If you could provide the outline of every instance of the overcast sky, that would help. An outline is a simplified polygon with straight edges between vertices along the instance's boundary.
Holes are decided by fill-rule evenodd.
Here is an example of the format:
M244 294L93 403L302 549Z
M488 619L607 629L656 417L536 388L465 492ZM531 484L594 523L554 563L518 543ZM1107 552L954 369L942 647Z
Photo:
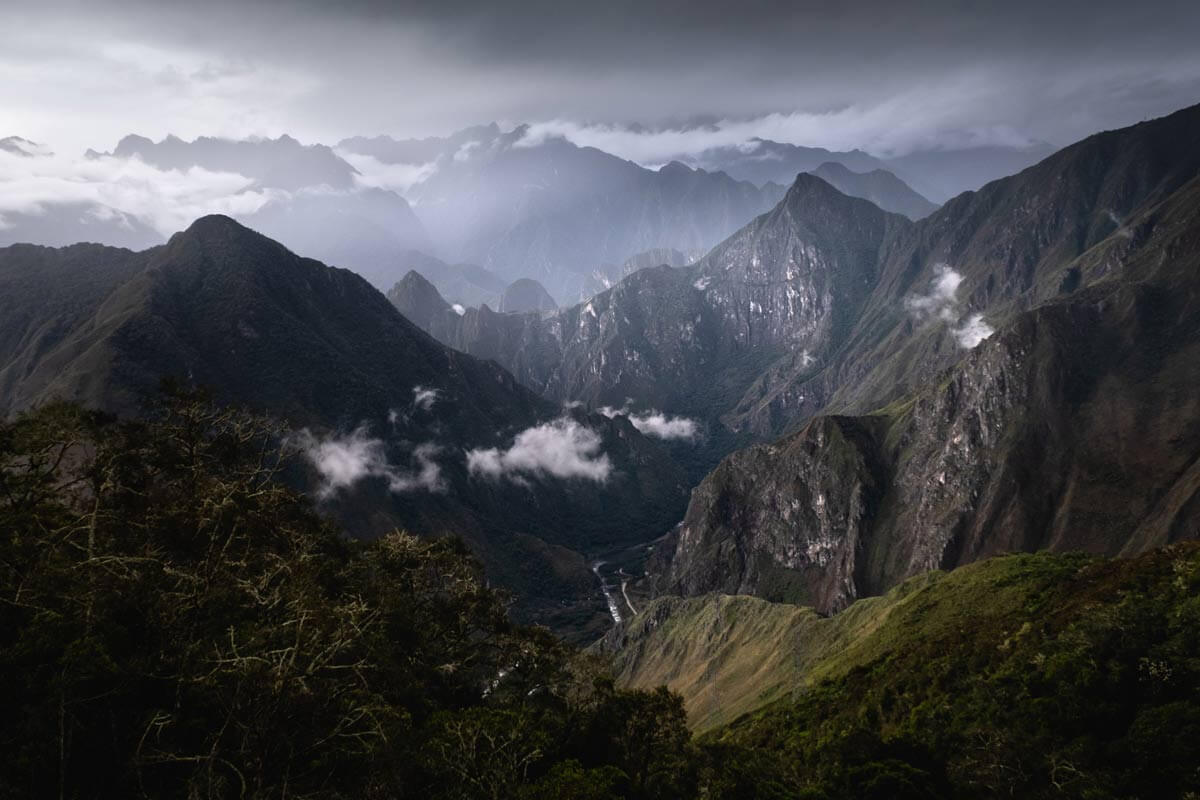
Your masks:
M699 146L753 135L839 149L859 147L884 155L950 144L1045 140L1057 144L1200 102L1200 2L1010 1L958 0L776 3L751 0L574 3L567 0L443 0L433 3L350 0L176 3L171 0L0 0L0 135L22 135L61 150L108 149L125 133L236 136L292 134L305 141L333 142L350 135L430 136L484 121L542 123L542 130L612 142L612 148L636 158L643 139L625 128L635 122ZM708 122L704 135L678 131Z

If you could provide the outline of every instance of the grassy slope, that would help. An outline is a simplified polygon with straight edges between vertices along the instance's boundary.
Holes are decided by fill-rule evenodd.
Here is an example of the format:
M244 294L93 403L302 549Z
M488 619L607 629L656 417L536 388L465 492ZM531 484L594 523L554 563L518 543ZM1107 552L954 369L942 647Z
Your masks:
M1103 560L1080 555L1011 555L986 560L949 572L935 572L915 577L882 596L860 600L838 615L822 619L809 609L751 598L714 595L687 599L660 598L631 621L614 662L620 683L638 688L665 684L685 697L692 728L707 732L773 703L780 710L809 687L858 674L863 699L898 681L889 691L904 693L903 676L932 671L970 671L985 656L1012 648L1015 642L1049 637L1099 608L1118 603L1131 586L1200 579L1200 546L1189 543L1128 560Z

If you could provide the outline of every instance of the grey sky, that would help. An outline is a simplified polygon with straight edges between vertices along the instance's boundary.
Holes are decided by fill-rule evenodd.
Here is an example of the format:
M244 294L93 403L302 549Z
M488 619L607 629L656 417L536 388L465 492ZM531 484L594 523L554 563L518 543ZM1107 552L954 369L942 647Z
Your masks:
M891 153L944 144L1011 142L1032 138L1063 144L1099 129L1116 127L1200 101L1200 2L949 2L662 2L658 3L443 0L437 3L390 2L144 2L140 0L0 0L0 135L19 134L63 149L110 148L124 133L233 136L293 134L303 140L331 142L353 134L431 135L476 123L529 121L644 161L671 147L697 147L756 134L803 144ZM667 130L655 139L633 135L623 128L632 121ZM699 120L710 122L708 129L677 131Z

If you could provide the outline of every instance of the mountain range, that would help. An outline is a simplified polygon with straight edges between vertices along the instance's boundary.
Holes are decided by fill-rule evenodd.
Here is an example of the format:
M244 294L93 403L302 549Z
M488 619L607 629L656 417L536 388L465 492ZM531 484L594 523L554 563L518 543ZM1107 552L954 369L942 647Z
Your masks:
M775 203L784 190L773 184L761 187L676 162L654 171L593 148L577 146L559 137L529 144L524 125L507 132L494 125L468 129L441 140L349 139L339 143L338 151L369 157L385 164L426 168L429 174L406 193L439 248L450 260L474 263L509 280L526 277L541 281L557 300L578 300L622 277L608 265L619 265L635 254L655 248L705 250Z
M934 209L885 172L861 172L827 159L774 189L676 163L654 171L560 139L522 145L524 131L485 127L434 140L347 140L333 150L275 142L325 166L349 152L381 163L437 166L409 195L432 241L451 228L452 207L464 213L456 257L445 261L389 243L389 270L405 270L385 296L357 275L301 256L226 216L205 216L161 246L136 251L98 245L10 246L0 252L0 411L8 415L60 396L121 414L136 414L164 374L210 388L217 399L275 415L290 424L311 466L298 480L356 535L373 536L394 525L464 536L497 581L517 593L517 613L579 639L593 638L614 618L652 600L661 619L735 593L835 614L935 569L953 569L1010 551L1075 551L1127 556L1196 536L1200 520L1200 410L1193 389L1200 377L1200 310L1194 289L1200 251L1200 106L1129 128L1098 134ZM171 170L202 154L209 170L236 168L242 149L169 141L146 151ZM330 197L381 197L399 213L407 201L387 189L331 187ZM596 592L604 561L620 571L621 597ZM557 307L555 296L613 283L578 303ZM360 183L360 166L312 173ZM311 187L271 187L267 171L260 187L302 197ZM300 225L315 233L328 208Z
M737 593L808 604L828 613L929 569L950 568L1010 550L1088 550L1115 556L1197 536L1195 456L1200 450L1200 411L1187 387L1195 385L1200 310L1192 300L1197 261L1200 107L1087 139L1016 175L959 197L917 224L841 193L814 175L801 174L776 209L762 215L692 266L644 269L584 303L545 316L439 312L419 322L455 347L500 361L530 388L558 400L580 400L595 408L665 409L765 443L732 454L694 489L685 520L655 548L651 594ZM390 297L404 312L445 307L411 275Z
M919 150L907 154L880 158L858 150L834 151L756 138L740 145L711 148L687 159L689 163L706 169L725 172L737 179L761 185L772 182L788 185L799 172L814 172L826 163L836 164L856 173L870 173L882 170L893 174L929 200L942 203L964 192L976 190L991 181L1011 175L1051 155L1057 148L1043 141L1014 146L999 145Z

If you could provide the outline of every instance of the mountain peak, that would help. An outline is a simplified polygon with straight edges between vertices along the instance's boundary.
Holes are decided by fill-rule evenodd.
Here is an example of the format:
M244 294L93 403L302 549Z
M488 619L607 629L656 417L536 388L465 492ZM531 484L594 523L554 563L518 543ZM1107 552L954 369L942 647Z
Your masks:
M667 175L675 174L686 175L698 171L677 160L673 160L660 168L659 173Z
M838 198L851 199L824 179L807 171L798 174L795 180L789 188L784 198L783 203L790 206L797 202L805 202L815 200L819 200L823 202L837 202Z
M18 136L9 136L11 137L0 138L0 151L4 151L23 156L33 156L38 150L40 146L36 143Z
M225 214L210 214L197 218L183 233L195 236L206 236L221 235L225 236L236 235L242 232L253 233L250 229Z
M216 248L222 260L227 258L232 250L245 251L253 248L275 250L282 252L288 252L284 246L227 216L222 214L212 214L198 218L184 230L173 235L167 243L172 252L177 254L185 250L208 250Z

